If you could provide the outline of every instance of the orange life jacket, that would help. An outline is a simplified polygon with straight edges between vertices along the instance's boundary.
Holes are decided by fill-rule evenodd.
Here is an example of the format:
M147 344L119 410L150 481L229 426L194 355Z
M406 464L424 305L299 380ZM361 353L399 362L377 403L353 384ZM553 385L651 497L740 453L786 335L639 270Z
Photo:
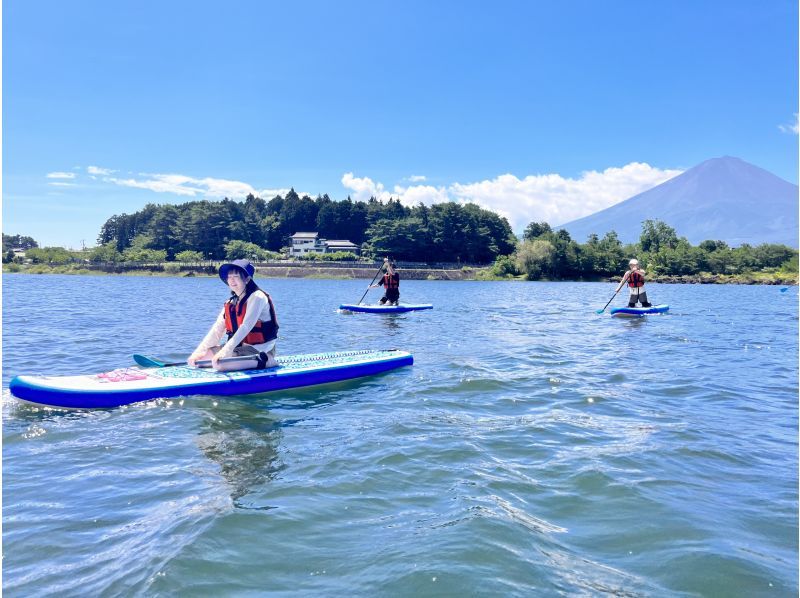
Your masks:
M636 288L643 287L645 282L644 276L638 271L632 271L628 279L628 286L632 288Z
M266 322L258 320L255 325L239 345L246 343L251 345L264 343L277 338L278 326L273 302L269 294L265 293L269 304L271 320ZM225 304L224 315L227 334L229 339L234 335L244 320L247 308L247 300L252 293L247 292L244 296L240 298L234 294Z
M396 272L393 276L387 273L383 277L383 285L386 290L393 289L399 289L399 276Z

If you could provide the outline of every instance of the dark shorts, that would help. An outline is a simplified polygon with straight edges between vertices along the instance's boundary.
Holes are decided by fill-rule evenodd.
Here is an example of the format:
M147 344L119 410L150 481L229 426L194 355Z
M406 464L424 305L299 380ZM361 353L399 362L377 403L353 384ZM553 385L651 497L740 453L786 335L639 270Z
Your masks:
M642 292L637 295L635 294L629 295L629 300L628 307L636 307L637 302L641 303L642 307L651 307L651 305L648 301L647 297L646 292Z
M391 304L396 304L399 300L400 292L399 294L399 289L387 289L385 294L380 300L380 304L384 304L388 302Z

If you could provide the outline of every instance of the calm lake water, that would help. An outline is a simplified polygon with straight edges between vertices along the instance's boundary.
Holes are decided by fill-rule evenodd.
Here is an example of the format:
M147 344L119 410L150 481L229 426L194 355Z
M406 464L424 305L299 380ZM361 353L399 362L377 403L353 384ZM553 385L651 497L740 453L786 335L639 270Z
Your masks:
M203 396L88 412L43 411L18 402L7 393L10 377L22 373L93 373L131 364L133 352L177 360L186 356L205 333L227 293L219 279L3 275L3 588L5 596L68 595L252 595L267 594L391 596L797 596L798 588L798 288L648 284L650 301L672 305L667 315L624 321L595 313L615 291L612 283L402 282L402 301L434 303L434 310L387 316L337 313L339 303L359 300L367 280L260 280L275 300L281 326L280 354L396 347L413 352L415 365L376 377L310 389L221 399Z

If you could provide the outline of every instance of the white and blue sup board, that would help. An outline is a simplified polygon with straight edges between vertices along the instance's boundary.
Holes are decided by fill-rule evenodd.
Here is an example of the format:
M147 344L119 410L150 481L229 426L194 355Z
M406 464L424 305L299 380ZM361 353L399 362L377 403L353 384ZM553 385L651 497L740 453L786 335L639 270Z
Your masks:
M628 307L612 308L610 311L610 315L618 317L643 317L644 315L666 313L669 309L669 305L665 304L653 306L647 308L643 307L636 307L632 308Z
M345 311L368 313L400 313L412 311L433 309L433 304L400 304L395 306L385 305L348 304L341 304L338 309Z
M161 367L130 367L99 374L68 376L20 375L11 380L9 388L12 395L27 402L53 407L70 408L109 408L153 399L202 394L207 395L241 395L317 385L373 375L413 364L413 356L408 352L397 350L363 350L277 357L278 365L270 369L223 372L180 365Z

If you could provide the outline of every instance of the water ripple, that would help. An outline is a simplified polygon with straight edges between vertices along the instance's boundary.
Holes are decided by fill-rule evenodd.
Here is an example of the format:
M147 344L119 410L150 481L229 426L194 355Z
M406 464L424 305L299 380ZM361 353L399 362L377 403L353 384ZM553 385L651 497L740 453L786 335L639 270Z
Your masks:
M93 412L46 410L22 404L7 395L9 376L46 370L55 375L119 368L135 351L178 360L201 338L221 299L218 279L7 276L3 323L3 589L10 595L251 595L265 593L312 595L700 596L797 595L798 362L796 301L773 301L774 287L652 285L653 297L674 306L666 316L623 322L594 312L608 300L610 285L591 283L444 283L405 281L402 296L409 302L434 302L435 310L386 318L346 316L324 306L363 294L363 281L265 280L280 310L282 354L395 346L415 353L413 368L338 385L247 397L190 397ZM166 295L198 312L165 318L161 329L118 313L144 313ZM27 299L37 297L56 318L43 322L28 317ZM52 345L53 336L64 339L43 361L28 348ZM86 302L101 290L117 301Z

